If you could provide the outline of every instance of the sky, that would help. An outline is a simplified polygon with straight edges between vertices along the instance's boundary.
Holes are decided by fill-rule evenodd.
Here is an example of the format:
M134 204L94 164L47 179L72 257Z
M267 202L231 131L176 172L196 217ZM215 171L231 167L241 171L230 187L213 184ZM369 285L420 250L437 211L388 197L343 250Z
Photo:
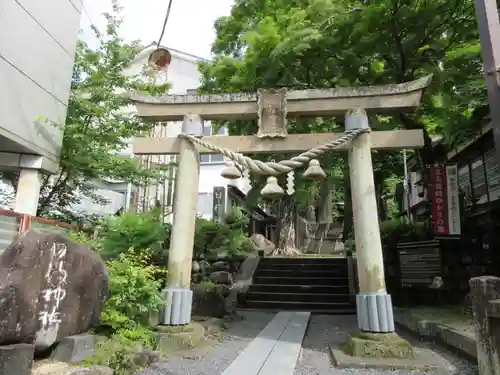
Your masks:
M215 38L213 26L216 19L230 14L231 7L235 0L173 0L170 14L162 41L162 45L204 58L209 58L211 46ZM139 39L146 45L158 40L161 32L168 5L168 0L118 0L123 9L124 23L120 34L128 41ZM91 43L95 39L90 30L90 25L93 24L101 29L105 22L101 15L104 11L109 11L111 6L111 0L83 0L84 7L82 11L81 24L84 39Z

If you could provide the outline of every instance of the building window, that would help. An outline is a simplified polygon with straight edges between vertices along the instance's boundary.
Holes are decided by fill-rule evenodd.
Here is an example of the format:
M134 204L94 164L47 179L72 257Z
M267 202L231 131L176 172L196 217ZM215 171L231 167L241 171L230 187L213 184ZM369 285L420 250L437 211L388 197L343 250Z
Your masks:
M219 163L224 161L224 156L223 156L219 154L203 154L205 155L201 155L200 159L201 163ZM203 136L212 136L219 135L224 136L228 134L227 129L225 128L220 128L218 132L214 132L214 130L210 124L205 124L203 130Z
M197 209L197 213L205 217L206 218L212 218L213 210L213 195L214 194L210 193L199 192L198 195Z
M471 195L471 186L470 175L469 166L468 164L464 166L463 166L458 169L458 177L459 189L466 197Z
M482 156L472 161L471 166L471 175L473 195L475 200L475 203L479 204L487 202L488 198L485 171L483 158Z
M496 200L500 198L500 165L496 157L495 150L493 149L485 153L484 157L485 163L486 177L489 196L490 201Z

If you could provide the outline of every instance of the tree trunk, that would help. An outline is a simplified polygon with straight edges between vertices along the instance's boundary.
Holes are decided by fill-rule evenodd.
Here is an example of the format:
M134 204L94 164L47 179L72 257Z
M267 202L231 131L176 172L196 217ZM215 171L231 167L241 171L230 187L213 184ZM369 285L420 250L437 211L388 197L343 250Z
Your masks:
M383 221L387 220L387 212L386 203L383 197L384 189L384 180L383 176L379 173L374 173L374 178L376 197L378 212L379 221Z
M325 179L322 183L320 191L320 200L319 205L317 223L332 223L332 210L333 212L332 202L333 198L331 181L329 179Z
M323 245L323 241L329 230L332 222L332 185L330 180L324 180L321 186L320 193L320 197L317 209L318 214L312 241L310 241L306 251L309 253L319 254Z
M271 255L291 255L295 254L297 255L301 253L297 247L296 236L296 205L295 198L292 194L291 196L286 196L280 205L279 216L280 220L279 229L279 234L276 248Z
M347 158L347 154L344 157L344 226L343 230L342 239L344 243L349 239L349 235L353 232L353 214L352 201L350 179L349 170L349 166Z

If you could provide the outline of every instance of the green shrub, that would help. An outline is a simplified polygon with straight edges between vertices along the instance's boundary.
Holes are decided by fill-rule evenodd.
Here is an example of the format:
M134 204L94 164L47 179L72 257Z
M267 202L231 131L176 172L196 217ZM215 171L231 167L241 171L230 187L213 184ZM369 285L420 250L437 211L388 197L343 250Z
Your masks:
M116 216L108 217L102 226L99 236L100 251L105 259L115 258L120 254L132 249L138 254L149 248L154 255L162 253L163 245L167 237L168 233L164 225L160 221L156 212L152 211L144 213L126 213L121 216Z
M240 208L234 207L226 214L222 223L215 222L198 217L196 223L194 242L194 257L197 258L214 256L222 254L229 256L256 251L250 239L247 237L245 232L248 226L249 220Z
M77 231L68 231L67 234L70 240L79 244L86 245L95 250L98 245L97 245L96 241L91 238L85 232Z
M423 223L408 223L403 220L388 220L380 223L380 227L381 241L383 246L394 247L396 246L398 242L404 242L419 241L427 239L427 235L424 229Z
M154 342L154 337L152 332L139 326L137 328L119 331L108 338L97 343L91 356L84 361L84 365L94 365L107 366L114 370L114 375L129 375L137 373L142 368L137 364L136 357L136 353L143 348L153 348Z
M250 220L242 209L238 207L232 207L226 214L224 217L224 222L230 230L241 231L241 232L245 231L249 224Z
M164 303L164 301L160 293L161 286L160 281L155 280L156 267L148 265L148 259L139 257L132 250L121 254L117 258L106 262L109 270L109 278L110 298L105 305L101 317L101 323L110 327L115 331L122 329L126 329L135 328L142 323L146 324L148 314L152 311L158 311Z

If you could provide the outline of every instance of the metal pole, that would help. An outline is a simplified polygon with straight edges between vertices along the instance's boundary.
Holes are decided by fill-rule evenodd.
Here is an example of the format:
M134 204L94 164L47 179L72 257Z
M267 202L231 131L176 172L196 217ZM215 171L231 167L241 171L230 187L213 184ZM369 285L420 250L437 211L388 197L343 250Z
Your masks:
M491 120L493 125L496 153L500 158L500 86L499 81L500 59L500 23L496 0L476 0L475 4L477 21L479 29L480 39L482 49L484 72L488 93L489 104Z
M132 191L132 183L128 183L127 188L125 202L125 212L128 212L130 208L130 204Z
M127 212L130 210L130 206L132 193L132 187L133 187L131 182L129 182L127 186L125 202L124 211ZM132 159L133 159L135 155L133 154L129 157Z

